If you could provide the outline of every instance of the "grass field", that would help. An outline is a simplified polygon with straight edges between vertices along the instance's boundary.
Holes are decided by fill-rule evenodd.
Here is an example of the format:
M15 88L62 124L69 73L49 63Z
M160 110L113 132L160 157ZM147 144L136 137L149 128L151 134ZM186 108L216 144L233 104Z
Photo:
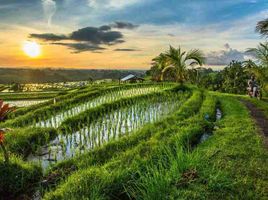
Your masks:
M29 107L23 107L10 114L5 122L0 123L1 128L12 128L5 136L4 144L10 155L10 161L5 164L2 152L0 154L0 196L4 199L18 199L38 197L44 199L67 199L142 199L146 200L160 199L268 199L268 154L258 127L244 103L240 101L242 98L250 102L262 111L268 119L268 103L264 101L258 101L244 97L204 91L194 86L182 86L171 83L110 85L89 86L84 88L57 94L47 97L48 101Z

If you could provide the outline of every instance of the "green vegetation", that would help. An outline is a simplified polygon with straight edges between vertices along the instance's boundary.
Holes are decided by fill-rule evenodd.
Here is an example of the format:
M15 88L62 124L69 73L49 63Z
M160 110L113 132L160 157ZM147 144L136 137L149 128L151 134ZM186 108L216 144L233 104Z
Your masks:
M20 93L0 93L0 99L5 100L23 100L40 99L48 99L53 98L60 94L64 93L66 92L22 92Z
M0 127L24 127L29 125L33 125L38 122L46 120L57 114L70 109L87 102L92 99L100 96L106 93L110 93L118 91L122 89L129 89L137 87L139 88L148 87L152 86L152 87L156 86L157 88L157 85L153 84L149 85L145 84L146 85L128 85L120 87L103 88L90 90L88 92L84 92L78 95L74 95L74 96L70 98L66 98L62 101L57 102L57 99L55 104L50 103L46 106L43 106L34 110L29 111L25 114L23 115L7 121L3 124L0 124ZM167 87L171 86L173 86L168 84ZM161 84L158 86L162 87Z
M154 63L153 62L153 67L151 68L151 72L153 76L153 80L160 81L162 81L168 72L172 76L175 81L182 83L188 79L190 73L188 69L187 70L188 64L190 61L189 66L193 66L197 65L202 66L204 63L205 58L204 57L203 53L199 50L195 49L188 52L182 51L180 47L177 49L171 46L170 45L170 50L165 53L161 53L160 55L153 59Z
M267 167L267 150L265 150L261 137L257 134L256 127L247 110L242 104L232 97L219 96L220 103L224 114L224 118L216 123L217 127L212 137L199 146L190 154L190 158L195 160L195 164L189 167L196 171L196 175L189 178L183 187L178 187L172 192L176 193L175 198L179 197L183 199L267 199L267 178L268 172ZM177 180L183 180L183 178Z
M6 196L18 196L24 189L27 194L35 191L36 186L45 199L148 199L223 199L224 197L242 199L260 199L265 198L265 186L267 186L266 152L261 142L261 138L256 134L257 130L245 107L238 101L235 95L225 95L204 91L192 86L177 86L169 84L144 84L87 88L80 92L79 90L59 96L56 104L49 103L21 114L1 124L2 128L9 126L14 128L5 135L5 146L10 154L10 161L7 165L0 161L0 169L6 173L1 173L0 178L4 181L6 189L0 193ZM64 147L74 140L77 147L70 147L73 157L68 156L60 159L43 173L40 167L28 161L28 155L35 156L35 151L44 154L40 150L46 147L55 149L54 142L55 137L59 138L59 145ZM64 111L78 107L87 102L92 102L93 107L89 107L61 121L56 128L29 127L38 122L35 117L40 113L40 119L47 119ZM157 112L153 112L153 105L161 106L161 102L170 102L165 106L174 112L168 112L160 118L155 117L156 121L143 118L143 112L156 113L151 116L157 116ZM17 183L4 175L15 169L21 175L13 175L19 178L21 186L17 187ZM100 121L106 130L104 136L100 128L90 130L90 135L86 136L84 131ZM129 124L123 120L128 118L115 118L119 116L131 117L133 112L138 118ZM216 108L221 108L224 117L216 122ZM255 101L257 105L265 111L267 103ZM119 137L113 137L115 129L114 124L118 124ZM85 145L84 140L95 142L99 145ZM94 99L105 99L96 104ZM73 98L64 98L67 94ZM162 112L159 106L158 115ZM108 117L113 115L113 121ZM127 123L129 128L123 128ZM140 124L135 128L134 123ZM40 188L40 182L43 178L42 185Z
M41 179L42 175L42 170L39 166L29 163L22 161L22 159L16 156L11 156L9 163L6 163L2 162L2 157L0 154L0 191L1 197L9 199L13 199L23 194L25 194L33 192L38 185L38 181Z
M78 171L69 177L66 182L62 185L54 192L50 193L47 197L49 199L65 199L69 194L71 198L76 198L83 193L86 195L97 195L90 198L98 198L98 195L104 195L111 198L119 198L124 196L126 184L131 183L131 181L127 181L138 175L136 170L140 169L144 172L144 168L149 161L150 160L157 160L161 158L161 153L160 149L165 146L172 147L174 143L178 142L187 146L189 143L194 144L203 132L206 122L196 117L183 121L178 120L186 117L186 112L189 115L193 114L197 111L188 112L192 106L191 103L195 103L199 107L202 101L202 97L200 93L195 93L195 95L180 108L179 111L170 117L165 121L163 129L158 129L150 139L143 142L142 141L134 147L127 150L118 156L115 157L104 165L99 167L92 167ZM81 182L82 187L74 187L73 182L79 178L78 186ZM82 186L87 184L86 188ZM105 173L100 174L101 171ZM126 169L126 163L128 167ZM87 187L87 191L85 191ZM97 191L93 190L97 189Z
M51 128L35 128L30 127L26 128L20 128L12 129L11 131L7 132L5 136L6 144L7 149L12 153L26 157L29 153L36 151L40 146L45 144L47 143L57 135L57 133L55 129Z
M268 157L267 146L260 133L267 136L268 106L266 97L263 101L236 94L245 94L248 79L252 73L258 78L264 92L267 84L267 70L268 50L267 43L262 43L257 48L248 50L257 54L257 61L233 61L223 70L219 72L191 67L197 65L201 66L204 62L204 57L198 49L187 52L172 47L154 59L153 68L147 73L157 82L172 80L179 83L149 83L120 85L113 83L87 86L58 93L53 96L42 94L49 101L26 108L20 108L13 112L13 108L0 102L0 145L0 196L6 199L32 198L33 193L40 194L40 198L48 200L91 199L139 199L146 200L157 199L161 200L180 199L268 199L268 167ZM32 98L27 94L17 93L13 98ZM264 35L264 22L260 22L257 28ZM218 92L201 89L207 88Z
M6 84L18 83L22 84L27 83L52 83L72 81L79 81L83 80L86 81L94 79L94 80L109 79L117 80L129 74L132 74L140 76L145 72L141 70L94 70L90 70L62 69L52 69L48 68L44 69L35 69L23 68L19 69L5 68L0 68L0 77L1 83Z

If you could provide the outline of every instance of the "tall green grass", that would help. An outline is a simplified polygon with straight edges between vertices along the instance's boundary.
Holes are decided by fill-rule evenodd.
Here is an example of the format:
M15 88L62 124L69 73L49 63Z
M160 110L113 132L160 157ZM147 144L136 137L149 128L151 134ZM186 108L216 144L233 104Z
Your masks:
M57 133L56 129L50 128L31 128L27 127L29 128L17 128L10 131L5 135L5 143L7 148L9 152L25 157L27 157L30 153L34 152L41 146L47 143L52 139L56 137Z
M18 156L11 155L9 163L4 163L3 158L0 153L0 199L16 199L19 195L33 192L36 187L38 186L38 182L41 180L42 174L42 170L39 166L29 163L24 162L21 158L17 157Z

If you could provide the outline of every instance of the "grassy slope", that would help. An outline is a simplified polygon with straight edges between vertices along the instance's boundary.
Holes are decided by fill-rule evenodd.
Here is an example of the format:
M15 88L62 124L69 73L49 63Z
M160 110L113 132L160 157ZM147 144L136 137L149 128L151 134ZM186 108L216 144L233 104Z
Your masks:
M214 130L214 135L208 140L200 145L193 151L188 151L182 148L184 135L193 136L200 130L198 127L201 121L187 121L188 126L177 129L174 127L170 129L175 135L161 142L153 141L139 145L135 150L128 151L117 160L113 160L102 167L92 167L85 170L79 171L72 176L54 192L47 194L46 199L66 199L70 198L77 199L103 199L124 198L128 195L136 199L251 199L267 199L267 179L268 173L267 166L268 162L267 157L267 152L264 148L260 137L256 134L257 130L245 107L237 100L231 97L221 96L219 97L222 109L224 113L224 117L221 121L217 122L218 129ZM175 134L178 130L180 134Z
M110 199L131 197L135 199L260 199L268 199L268 153L264 148L260 137L256 132L258 131L246 108L235 98L224 95L216 94L219 98L224 115L224 118L215 124L219 127L214 131L214 135L191 151L187 147L195 142L207 125L203 119L209 113L212 121L215 110L216 101L213 95L208 95L198 115L181 122L182 119L195 114L193 107L199 107L197 102L188 100L180 110L180 114L169 118L162 124L158 124L162 129L155 127L144 128L150 136L143 139L137 143L137 138L129 141L130 147L121 142L114 142L89 154L86 158L81 157L66 163L74 165L80 169L61 183L57 189L46 194L45 199ZM26 189L30 180L40 176L39 169L31 165L13 159L12 163L20 163L15 165L21 168L16 170L19 174L10 177L3 185L4 190L17 192ZM0 163L0 174L7 174L6 170L13 169ZM266 109L266 103L254 102L262 109ZM20 187L16 187L16 179L23 180ZM66 167L66 164L59 164L54 170ZM28 178L20 179L26 171ZM98 166L91 166L98 161ZM141 132L140 137L145 133Z
M257 129L246 108L234 98L221 96L220 100L224 114L224 118L217 123L219 127L211 138L199 146L190 156L191 158L196 159L196 164L191 167L197 170L198 178L194 178L187 181L184 187L179 187L174 190L172 194L173 198L188 199L268 199L268 179L267 181L268 173L268 155L263 146L261 139L257 133Z
M36 187L42 176L42 170L39 166L29 163L25 162L20 158L15 156L11 156L10 159L9 163L5 163L4 164L2 155L0 153L0 199L1 199L5 197L5 199L15 199L18 195L25 194L32 191Z

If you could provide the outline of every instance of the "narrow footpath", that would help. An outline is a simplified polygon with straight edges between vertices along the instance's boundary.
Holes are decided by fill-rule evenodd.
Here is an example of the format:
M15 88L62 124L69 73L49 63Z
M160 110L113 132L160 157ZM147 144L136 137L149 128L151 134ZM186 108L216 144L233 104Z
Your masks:
M255 121L260 130L261 135L262 134L264 141L265 146L268 150L268 120L261 109L257 108L254 104L250 102L245 100L241 100L249 110L252 117Z

